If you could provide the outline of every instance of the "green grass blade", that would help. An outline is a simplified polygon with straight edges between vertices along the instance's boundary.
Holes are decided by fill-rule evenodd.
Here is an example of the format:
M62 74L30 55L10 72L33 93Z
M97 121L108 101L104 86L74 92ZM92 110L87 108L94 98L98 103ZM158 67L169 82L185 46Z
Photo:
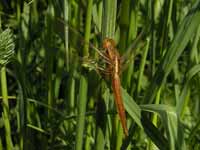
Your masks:
M83 132L84 134L85 124L85 116L87 100L87 93L88 87L87 78L85 76L81 76L80 80L80 84L78 101L78 114L77 119L76 136L76 148L74 149L78 150L82 150L84 137Z
M69 30L67 25L64 25L65 40L65 54L66 58L65 56L66 68L68 72L69 70L69 64L70 60L68 59L70 59L69 46ZM69 21L69 12L70 2L68 1L64 1L64 13L63 11L64 15L64 21L67 22Z
M186 80L184 86L180 95L179 101L177 102L176 109L178 115L182 118L184 113L186 110L186 108L189 102L189 99L187 97L190 86L189 87L191 79L200 72L200 65L196 65L194 66L187 72L186 76Z
M158 113L161 119L166 131L168 138L171 150L176 150L176 149L180 150L185 149L184 137L183 132L183 127L177 114L174 107L172 107L165 105L147 104L149 105L141 105L142 110L152 112Z
M147 42L147 44L144 50L143 57L142 55L142 60L140 64L139 74L137 86L137 94L138 96L141 90L141 85L142 87L141 83L142 85L142 80L144 72L144 68L147 60L146 60L148 52L149 47L149 43L150 41L148 37Z
M89 56L89 51L88 51L89 49L89 45L87 43L89 43L90 37L91 24L92 14L93 0L88 0L87 14L86 18L85 31L84 39L86 43L85 46L84 44L83 52L83 56L87 56L85 57Z
M142 116L142 120L141 118L142 124L144 128L145 133L149 136L154 143L159 149L168 150L169 148L168 142L167 140L162 134L152 123L146 116Z
M167 51L158 68L152 81L148 91L145 97L145 102L152 103L155 97L156 93L161 85L165 80L169 74L177 60L179 58L187 44L191 38L192 36L197 30L200 23L200 2L196 2L196 3L192 9L190 10L188 14L184 19L180 25L178 30L171 45Z
M126 110L133 120L136 122L138 126L142 128L141 117L141 110L139 106L137 104L133 99L130 95L129 97L129 95L125 89L121 88L123 98L125 107Z
M102 28L102 37L103 39L107 37L115 39L115 38L116 20L117 1L115 0L111 1L103 0L103 14L102 18L103 16L102 23L103 23Z
M2 93L3 101L2 105L3 109L3 117L5 129L6 145L7 149L11 149L10 150L14 147L13 146L11 135L11 126L9 116L10 116L9 113L10 113L8 99L7 83L6 73L6 69L7 68L3 67L1 69L1 85Z
M15 47L13 39L13 35L10 29L7 29L1 33L0 36L0 53L1 77L1 86L2 98L3 116L5 132L6 141L6 145L7 149L13 149L13 145L11 135L11 131L10 116L10 112L8 98L8 89L7 82L6 69L5 65L10 61L14 54L14 49Z
M55 9L52 2L50 2L50 4L48 6L46 19L46 23L48 27L46 30L45 40L46 40L45 46L46 50L46 57L45 55L46 61L46 74L47 78L46 85L48 89L48 93L47 96L48 102L47 102L50 107L54 107L55 102L54 99L54 94L55 96L54 89L53 71L53 63L55 52L54 54L53 48L54 50L53 43L54 43L53 36L53 29L54 25L53 21L55 16ZM48 118L52 117L51 116L51 110L48 110Z

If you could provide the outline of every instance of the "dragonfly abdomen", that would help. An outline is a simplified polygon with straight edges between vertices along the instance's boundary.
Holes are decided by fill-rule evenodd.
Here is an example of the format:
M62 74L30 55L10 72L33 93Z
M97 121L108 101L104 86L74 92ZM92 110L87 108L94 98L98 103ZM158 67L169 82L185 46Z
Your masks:
M128 131L126 123L126 116L124 107L122 99L121 91L120 86L121 86L120 81L119 75L115 73L113 76L112 81L112 87L115 101L115 105L116 105L119 116L122 126L123 130L125 135L128 136Z

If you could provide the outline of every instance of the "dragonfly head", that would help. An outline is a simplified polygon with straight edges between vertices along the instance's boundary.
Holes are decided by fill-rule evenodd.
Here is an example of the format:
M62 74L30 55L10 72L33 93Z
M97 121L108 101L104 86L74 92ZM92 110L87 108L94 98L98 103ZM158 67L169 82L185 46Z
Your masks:
M105 49L109 49L115 47L116 45L114 40L109 38L105 38L103 41L103 48Z

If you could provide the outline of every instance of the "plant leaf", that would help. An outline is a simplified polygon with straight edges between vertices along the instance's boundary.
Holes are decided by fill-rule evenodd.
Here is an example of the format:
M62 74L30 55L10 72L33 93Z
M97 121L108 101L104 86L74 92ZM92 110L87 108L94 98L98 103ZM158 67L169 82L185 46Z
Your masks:
M14 54L14 50L15 46L13 38L13 34L9 28L5 30L0 34L0 65L3 66L10 62L10 61Z

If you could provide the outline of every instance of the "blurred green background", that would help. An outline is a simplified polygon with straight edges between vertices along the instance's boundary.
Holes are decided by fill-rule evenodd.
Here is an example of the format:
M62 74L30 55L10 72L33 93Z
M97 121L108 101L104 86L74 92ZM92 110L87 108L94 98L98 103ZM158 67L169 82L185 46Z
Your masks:
M118 150L122 149L147 150L164 149L169 150L200 150L200 120L199 116L200 110L199 41L200 29L200 0L194 0L153 0L149 1L145 0L43 0L10 1L1 0L0 5L0 76L1 84L0 89L1 93L0 102L0 150L27 150L62 150L67 149L84 150ZM112 38L116 41L118 49L126 64L121 67L121 91L126 112L129 136L125 139L115 106L109 77L97 69L106 66L96 49L102 50L102 40L107 37Z

